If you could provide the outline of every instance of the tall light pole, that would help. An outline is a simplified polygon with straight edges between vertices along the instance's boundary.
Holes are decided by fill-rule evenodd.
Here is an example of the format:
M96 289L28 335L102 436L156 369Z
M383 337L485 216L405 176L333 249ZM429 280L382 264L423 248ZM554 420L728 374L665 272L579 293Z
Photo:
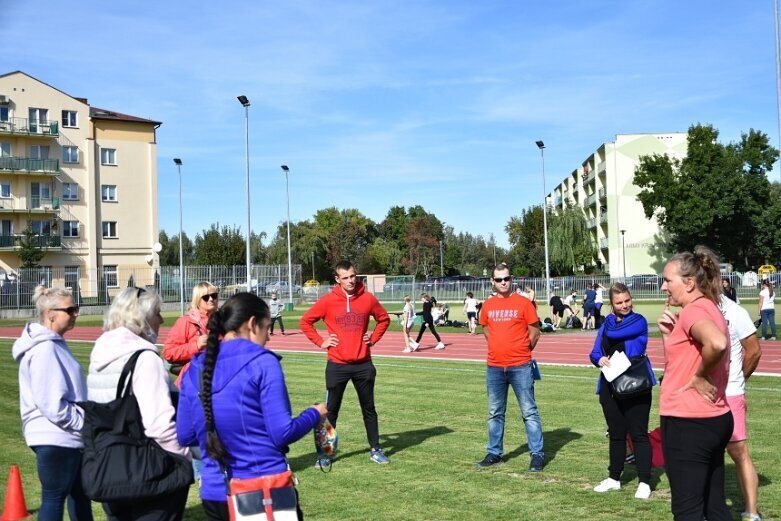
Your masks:
M250 199L250 181L249 158L249 127L248 110L250 103L246 96L242 95L237 97L238 100L245 109L245 159L247 210L247 224L246 247L246 257L247 287L248 292L252 292L251 283L251 257L250 242L251 238Z
M442 240L439 241L440 265L441 277L444 277L443 258L443 249Z
M184 316L184 272L183 265L184 267L183 258L183 221L182 198L182 181L181 172L182 160L179 158L174 158L173 161L177 167L179 180L179 214L180 220L179 241L179 262L180 270L179 274L180 282L180 314Z
M545 178L544 150L545 146L543 140L535 141L541 153L542 170L543 190L544 194L543 207L544 240L545 261L546 279L546 287L547 299L549 300L551 296L550 271L549 266L548 232L547 229L547 192Z
M779 33L779 5L778 0L774 0L774 20L776 52L776 60L777 106L777 119L779 134L779 139L781 142L781 36Z
M623 270L623 274L624 282L626 282L626 267L625 246L625 235L626 229L619 230L621 231L620 232L622 237L622 252Z
M293 303L292 290L292 272L291 251L290 228L290 208L289 187L288 180L289 168L285 165L280 165L285 174L286 188L287 212L287 239L288 273L289 303Z

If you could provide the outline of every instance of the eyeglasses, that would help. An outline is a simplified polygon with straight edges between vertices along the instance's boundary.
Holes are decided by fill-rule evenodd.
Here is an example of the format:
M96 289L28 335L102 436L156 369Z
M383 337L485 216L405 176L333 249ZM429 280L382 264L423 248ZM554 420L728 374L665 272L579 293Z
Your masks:
M216 301L218 300L219 294L215 292L215 293L206 294L201 297L201 298L204 302L208 302L209 300Z
M506 276L508 277L500 278L493 278L493 281L496 283L508 282L512 280L512 276Z
M53 312L54 311L61 311L65 312L69 315L78 315L80 308L79 306L75 305L74 306L70 306L65 308L51 308Z

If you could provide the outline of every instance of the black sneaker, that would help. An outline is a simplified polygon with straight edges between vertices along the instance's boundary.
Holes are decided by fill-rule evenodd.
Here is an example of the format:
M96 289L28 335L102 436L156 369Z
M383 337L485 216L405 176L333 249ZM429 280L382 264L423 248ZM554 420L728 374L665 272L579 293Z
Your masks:
M486 468L502 464L503 463L501 457L493 454L489 452L484 458L484 459L476 464L476 468Z
M530 464L529 469L530 472L542 472L544 464L544 460L542 456L538 455L532 455Z

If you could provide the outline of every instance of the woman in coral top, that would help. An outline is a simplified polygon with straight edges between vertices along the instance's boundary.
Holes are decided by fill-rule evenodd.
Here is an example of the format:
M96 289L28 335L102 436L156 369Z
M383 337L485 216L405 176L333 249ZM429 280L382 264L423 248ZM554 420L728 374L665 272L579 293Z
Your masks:
M671 489L671 509L676 521L701 520L706 517L709 521L728 521L733 518L725 502L724 489L724 452L733 430L733 418L725 398L729 365L728 349L730 345L728 327L718 307L721 290L721 283L718 259L712 251L699 245L693 253L685 252L673 256L664 267L662 289L668 296L664 311L657 321L663 340L665 356L665 372L660 395L660 411L664 456ZM679 314L671 310L671 306L682 308Z
M180 388L182 376L189 366L189 362L194 355L206 349L206 342L208 338L208 320L217 309L219 294L217 288L208 282L200 282L194 286L192 294L191 309L176 321L167 335L163 350L163 358L174 366L184 364L179 373L175 385Z

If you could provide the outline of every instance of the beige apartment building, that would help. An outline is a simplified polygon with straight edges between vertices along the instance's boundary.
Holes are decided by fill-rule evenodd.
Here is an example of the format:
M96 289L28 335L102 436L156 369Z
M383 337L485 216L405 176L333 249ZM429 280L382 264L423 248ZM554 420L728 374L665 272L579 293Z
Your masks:
M592 241L599 247L598 261L612 277L626 277L635 275L660 273L669 254L665 251L660 228L655 218L646 218L641 204L636 197L640 190L634 183L634 174L642 155L663 154L681 159L687 155L687 132L660 134L617 134L614 142L604 143L553 189L548 196L548 204L560 209L570 205L583 209Z
M16 274L20 264L18 253L25 228L31 227L45 255L40 263L44 276L48 272L71 287L78 283L81 295L94 295L102 287L124 287L133 268L154 266L157 258L153 250L158 234L157 165L156 130L162 123L90 106L87 99L71 96L21 71L0 75L0 277Z

